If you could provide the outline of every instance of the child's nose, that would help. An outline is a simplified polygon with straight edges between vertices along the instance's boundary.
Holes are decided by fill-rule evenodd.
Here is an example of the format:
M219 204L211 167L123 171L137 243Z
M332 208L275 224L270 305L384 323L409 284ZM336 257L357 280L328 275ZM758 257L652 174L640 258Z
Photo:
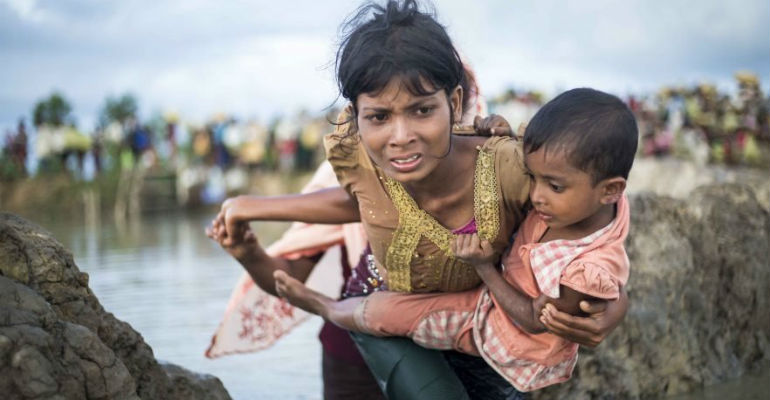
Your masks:
M541 205L544 203L544 199L542 195L542 185L539 185L535 183L531 184L530 197L531 202L535 205Z

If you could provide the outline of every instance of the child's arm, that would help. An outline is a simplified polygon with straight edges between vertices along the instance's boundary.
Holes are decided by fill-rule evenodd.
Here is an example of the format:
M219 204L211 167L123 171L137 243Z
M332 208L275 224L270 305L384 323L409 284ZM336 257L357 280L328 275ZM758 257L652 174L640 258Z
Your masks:
M498 303L512 321L526 331L533 334L542 333L546 331L545 327L539 320L539 313L545 300L543 296L537 299L533 299L516 289L508 283L491 263L482 264L476 265L477 272L494 296Z
M513 321L528 333L541 333L547 330L545 326L541 321L541 311L547 303L570 315L584 315L579 305L581 301L594 300L594 298L566 286L560 286L560 297L555 299L543 296L533 299L513 287L504 279L495 266L494 254L491 245L486 241L481 241L475 233L471 235L458 235L453 248L457 256L475 267L477 272L494 296L500 306Z
M231 232L235 232L237 224L247 221L258 220L283 221L295 221L308 223L337 224L361 221L357 203L343 188L329 188L310 193L268 197L243 195L227 199L222 205L220 212L212 223L215 229L223 228L225 237L222 243L226 245L232 245Z
M545 296L534 299L516 289L505 280L495 267L497 260L490 243L486 241L480 241L477 234L457 236L452 248L457 257L471 264L475 267L478 274L492 293L500 306L515 323L529 333L541 333L547 331L538 318L545 301Z
M548 305L544 308L540 319L550 332L576 343L589 348L596 348L622 321L629 307L628 295L622 286L619 298L615 300L608 300L580 301L580 310L588 316L574 316Z

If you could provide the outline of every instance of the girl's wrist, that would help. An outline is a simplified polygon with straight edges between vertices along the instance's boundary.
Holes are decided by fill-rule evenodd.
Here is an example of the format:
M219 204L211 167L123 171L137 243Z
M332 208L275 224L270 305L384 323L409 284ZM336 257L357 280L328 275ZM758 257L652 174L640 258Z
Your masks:
M257 244L253 246L248 246L243 253L242 252L238 258L237 256L238 261L244 264L261 264L272 258L266 253L262 247Z

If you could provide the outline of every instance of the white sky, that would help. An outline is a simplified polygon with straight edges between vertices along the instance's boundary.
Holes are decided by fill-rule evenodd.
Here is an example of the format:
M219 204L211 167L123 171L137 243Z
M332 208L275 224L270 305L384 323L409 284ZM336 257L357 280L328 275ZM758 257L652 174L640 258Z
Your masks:
M357 0L328 1L308 0L282 1L127 0L0 0L0 134L13 126L21 115L29 119L34 103L59 89L72 104L78 125L86 131L92 127L106 96L131 92L138 97L142 117L154 112L177 111L187 120L201 121L220 111L242 118L258 118L265 121L277 114L291 114L303 108L318 114L337 98L332 66L339 23L361 3ZM705 79L728 91L734 89L733 72L746 69L758 72L766 94L770 83L770 3L766 0L723 1L719 0L693 0L481 1L435 0L436 11L458 47L475 68L483 91L492 96L509 87L542 90L550 94L576 86L589 86L619 94L651 92L666 84L692 84Z

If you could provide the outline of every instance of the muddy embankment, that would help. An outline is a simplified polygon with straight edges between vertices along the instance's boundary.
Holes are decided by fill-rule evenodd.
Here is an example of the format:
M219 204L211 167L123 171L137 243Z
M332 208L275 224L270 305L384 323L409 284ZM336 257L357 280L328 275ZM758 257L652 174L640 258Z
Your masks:
M230 399L219 378L194 373L177 366L156 361L152 350L129 324L119 320L103 308L88 286L89 276L78 269L70 253L46 231L12 214L0 213L0 392L5 399Z

